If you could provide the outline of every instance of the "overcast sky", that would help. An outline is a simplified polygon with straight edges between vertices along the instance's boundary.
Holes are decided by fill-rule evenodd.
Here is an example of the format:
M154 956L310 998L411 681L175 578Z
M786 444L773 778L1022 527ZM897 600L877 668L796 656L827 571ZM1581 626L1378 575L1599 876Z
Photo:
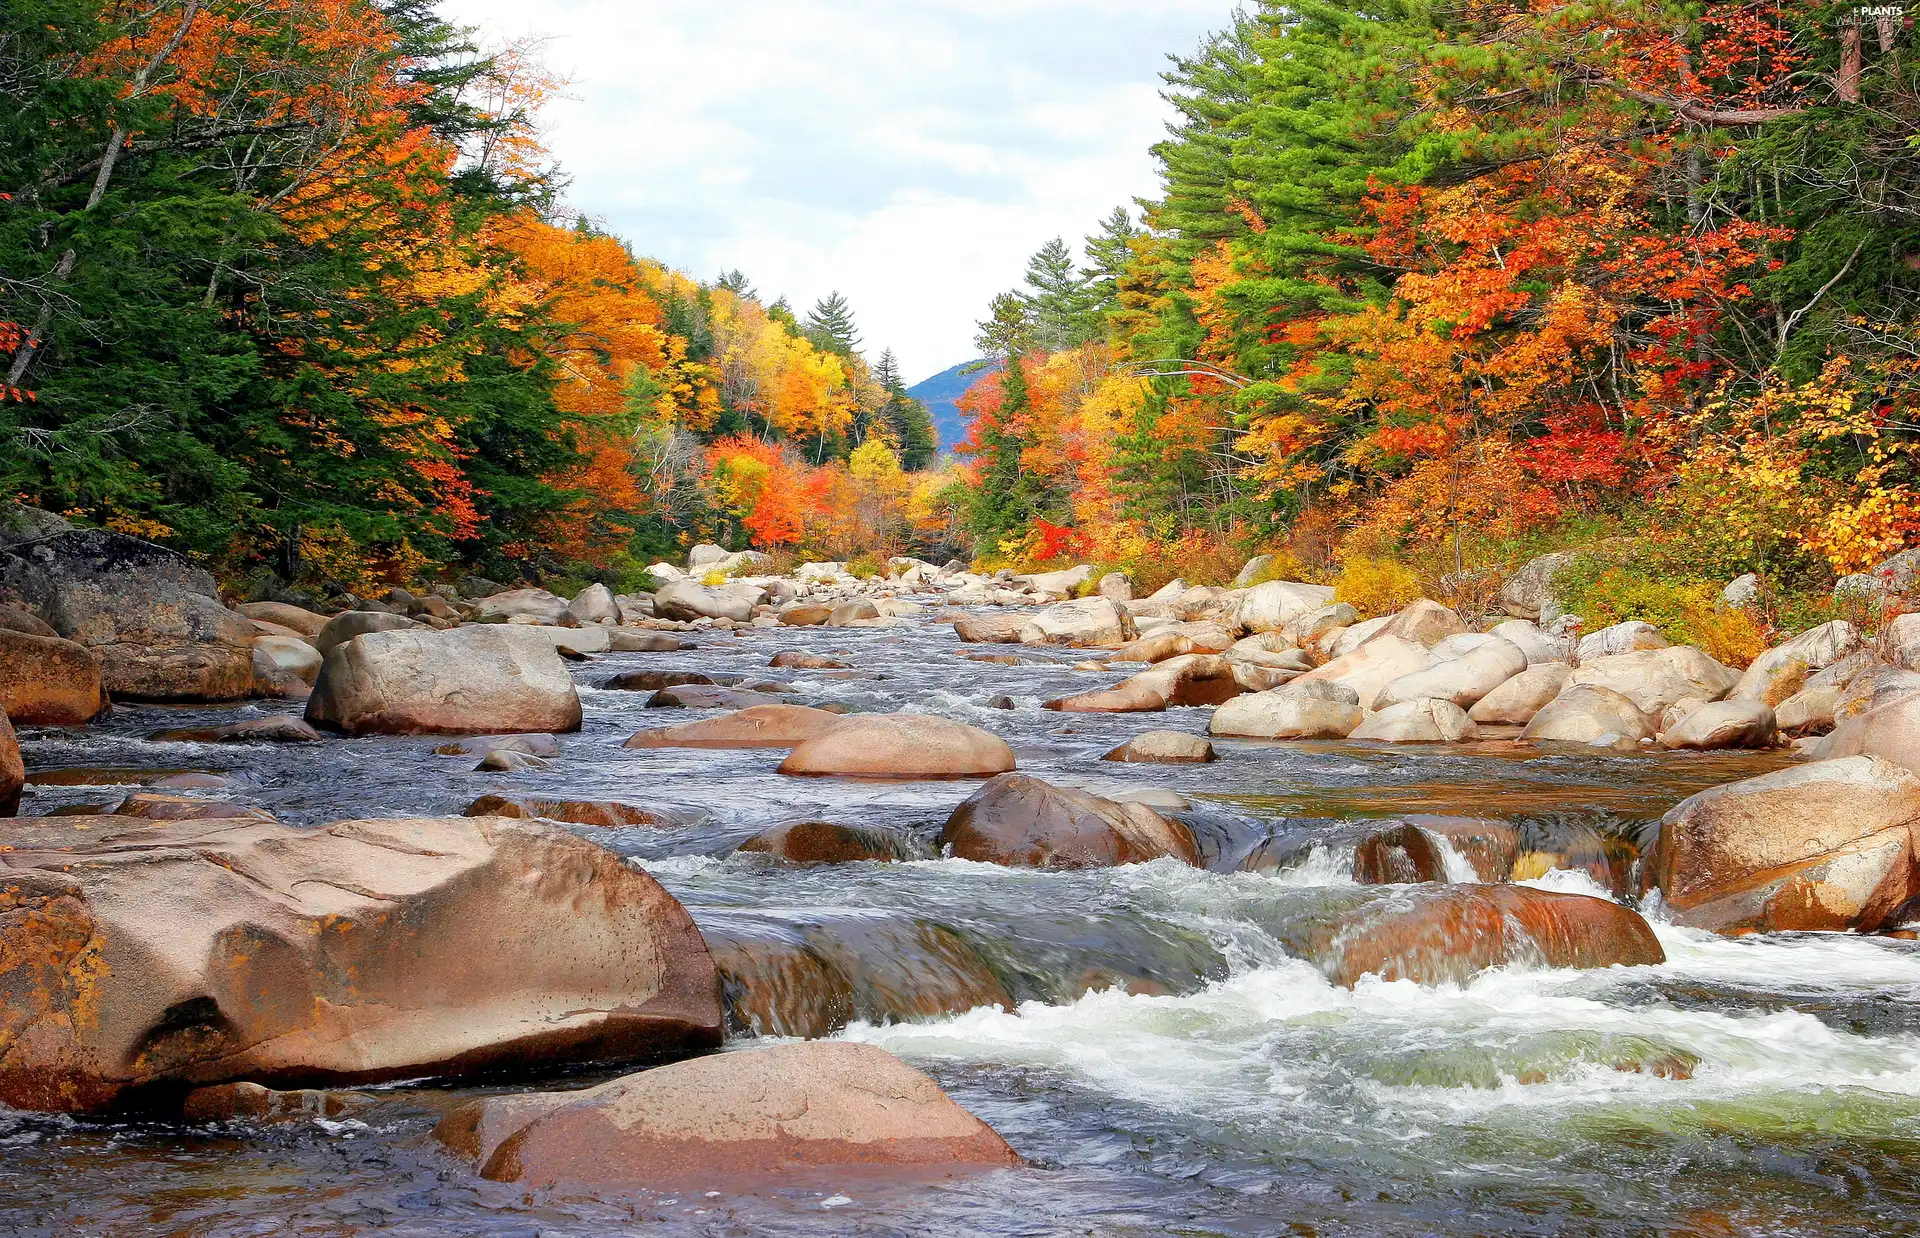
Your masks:
M1026 256L1056 234L1076 242L1116 205L1155 193L1154 166L1146 148L1163 134L1169 111L1158 93L1167 53L1187 53L1232 18L1233 0L442 0L444 13L497 39L543 35L548 66L571 79L569 94L546 111L547 140L571 180L569 202L649 254L704 280L738 266L768 300L784 293L799 312L836 288L853 303L870 358L892 346L910 383L973 356L974 325L992 294L1018 282Z

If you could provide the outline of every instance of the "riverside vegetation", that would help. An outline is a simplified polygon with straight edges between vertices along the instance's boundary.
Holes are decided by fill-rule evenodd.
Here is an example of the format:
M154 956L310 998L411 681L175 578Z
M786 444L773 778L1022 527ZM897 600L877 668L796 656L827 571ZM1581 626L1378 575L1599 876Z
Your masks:
M869 365L843 298L798 316L733 273L706 284L663 268L562 206L533 119L552 84L525 46L483 52L421 3L30 3L0 33L0 349L6 357L0 551L0 1217L20 1232L811 1233L857 1225L883 1232L1898 1233L1920 1216L1920 954L1920 518L1913 494L1912 85L1904 26L1881 10L1257 7L1176 67L1160 199L1035 256L1025 286L988 306L961 461L936 461L930 426L888 355Z

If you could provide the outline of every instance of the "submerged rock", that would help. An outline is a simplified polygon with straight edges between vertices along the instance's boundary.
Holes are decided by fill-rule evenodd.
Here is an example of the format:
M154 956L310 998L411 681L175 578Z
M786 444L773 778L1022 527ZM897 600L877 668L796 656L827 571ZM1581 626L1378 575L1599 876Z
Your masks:
M305 713L308 722L352 735L499 732L562 732L579 730L582 714L579 698L561 657L545 637L502 624L444 630L372 632L335 647L328 656Z
M797 745L778 769L787 775L842 775L885 778L987 777L1014 769L1015 754L1002 740L978 728L933 715L903 713L852 716Z
M835 1182L849 1170L951 1173L1020 1165L1020 1158L992 1129L948 1098L932 1080L875 1046L813 1040L733 1053L655 1068L582 1091L507 1095L470 1102L451 1113L435 1131L442 1142L473 1161L483 1177L543 1190L710 1189L774 1185L795 1178Z
M1107 867L1170 857L1197 865L1197 848L1188 827L1137 803L1121 803L1082 791L1055 786L1036 778L1013 774L997 777L957 808L942 829L941 843L957 858L1017 867L1074 868Z
M369 1108L375 1103L372 1096L362 1093L305 1089L277 1091L252 1082L239 1082L198 1088L187 1094L182 1106L182 1117L188 1122L216 1122L240 1120L265 1121L299 1121L320 1118L338 1119L352 1116Z
M630 737L623 746L629 748L792 748L847 721L843 715L816 708L787 704L754 705L722 716L657 729L643 730Z
M278 715L201 728L179 728L157 732L147 737L154 742L241 743L300 743L321 741L322 736L303 720L289 715Z
M1464 983L1486 968L1501 966L1586 968L1663 963L1666 957L1654 933L1639 914L1610 900L1516 886L1456 884L1408 886L1322 909L1282 932L1285 944L1319 968L1333 983L1351 988L1364 975L1426 984Z
M93 1111L139 1100L141 1094L235 1080L323 1084L694 1052L718 1046L721 1025L712 961L689 915L643 871L555 826L496 818L348 821L312 830L253 820L104 824L95 829L0 822L0 928L15 947L0 957L0 991L8 994L8 1048L0 1057L0 1102L32 1110Z
M891 861L932 858L923 848L916 848L908 837L893 831L821 821L795 821L776 825L745 841L737 848L739 852L765 854L783 862L795 864L844 863L863 861Z
M607 828L619 828L637 826L672 826L678 822L651 810L636 805L613 801L566 800L522 795L507 796L491 794L475 799L462 813L469 817L502 817L526 819L540 819Z

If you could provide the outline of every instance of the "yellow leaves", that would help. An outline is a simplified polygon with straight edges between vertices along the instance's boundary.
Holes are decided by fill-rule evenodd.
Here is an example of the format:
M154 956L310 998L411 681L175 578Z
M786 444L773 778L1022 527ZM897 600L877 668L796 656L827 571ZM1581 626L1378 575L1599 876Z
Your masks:
M899 459L883 439L874 436L850 453L847 464L852 477L882 495L898 495L905 492L906 483Z

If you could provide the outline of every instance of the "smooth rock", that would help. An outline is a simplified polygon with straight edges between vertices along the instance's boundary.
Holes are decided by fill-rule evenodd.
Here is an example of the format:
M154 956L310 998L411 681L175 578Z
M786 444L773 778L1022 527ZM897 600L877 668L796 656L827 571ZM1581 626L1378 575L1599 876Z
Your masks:
M1009 615L970 615L953 621L954 631L960 640L972 643L1019 643L1022 630L1028 625L1028 618L1023 615L1013 614Z
M1108 572L1099 579L1096 589L1097 594L1117 603L1132 602L1134 592L1131 580L1122 572Z
M1483 696L1469 711L1469 718L1476 723L1525 726L1564 689L1573 668L1563 662L1548 662L1530 666Z
M1270 581L1249 588L1241 597L1235 615L1238 627L1250 633L1258 633L1283 630L1291 621L1334 603L1334 591L1331 587L1281 581Z
M510 625L486 625L439 632L420 630L371 632L337 646L329 653L305 713L309 723L354 735L507 732L562 732L580 729L581 704L565 665L547 638Z
M311 643L299 638L268 636L257 636L252 641L255 690L258 694L289 695L303 698L316 680L324 663L324 658Z
M831 612L826 622L830 626L848 626L857 621L878 619L882 616L874 603L865 599L854 599L837 605Z
M815 1040L736 1052L659 1067L581 1091L509 1094L472 1101L448 1114L435 1136L472 1161L483 1177L563 1194L615 1190L747 1190L798 1178L825 1186L844 1181L849 1173L910 1172L915 1179L1020 1165L1020 1157L989 1127L948 1098L932 1080L873 1045Z
M232 743L299 743L320 741L323 737L302 719L287 715L280 715L238 721L210 727L168 729L153 734L148 737L153 742Z
M1840 721L1814 751L1815 758L1826 760L1866 756L1877 757L1920 775L1920 691L1894 696L1886 703Z
M1078 647L1109 647L1122 645L1137 636L1131 616L1122 608L1109 599L1095 596L1056 604L1036 613L1019 632L1018 641L1031 645L1048 644Z
M1272 554L1259 554L1249 558L1236 575L1232 583L1232 587L1238 589L1250 588L1265 574L1276 561L1276 556Z
M1102 760L1132 763L1205 763L1216 759L1216 754L1211 744L1203 737L1177 731L1155 730L1139 735L1105 754Z
M883 778L915 778L986 777L1015 769L1015 754L1002 740L980 729L937 716L907 713L855 715L797 745L778 769L787 775L837 775Z
M1571 638L1551 633L1529 620L1512 619L1503 622L1489 629L1487 634L1513 643L1526 654L1530 666L1551 663L1568 663L1574 653L1575 643Z
M1282 687L1242 696L1222 704L1212 715L1208 729L1211 734L1273 739L1344 738L1360 725L1366 715L1353 688L1333 683L1297 680Z
M821 604L809 603L796 603L781 610L778 616L778 623L787 626L817 626L827 623L834 611L833 607Z
M77 832L71 825L0 824L0 917L15 948L0 956L0 991L8 994L9 1049L0 1056L0 1103L38 1110L101 1111L145 1089L181 1088L251 1078L329 1084L699 1052L720 1044L720 1013L713 965L693 919L643 871L555 826L493 818L349 820L312 830L252 819L138 824Z
M1860 648L1862 636L1853 625L1843 620L1835 620L1817 626L1780 645L1762 652L1739 678L1727 695L1729 699L1763 702L1770 706L1778 705L1804 688L1808 672L1821 670Z
M1669 643L1651 624L1638 620L1628 620L1596 631L1580 640L1576 650L1576 659L1580 666L1584 667L1601 658L1642 651L1660 650L1669 647Z
M622 828L642 826L673 826L679 822L641 806L615 801L593 800L562 800L535 796L490 794L474 800L462 813L469 817L498 817L546 820L604 828Z
M517 620L544 626L564 625L571 619L567 600L544 589L534 588L519 588L476 600L476 618L484 622L512 621Z
M769 666L779 668L819 670L826 669L848 669L850 664L826 655L816 654L795 650L789 650L776 653L769 662Z
M1370 714L1348 736L1354 740L1402 743L1429 742L1457 742L1473 735L1474 728L1465 711L1450 701L1424 698L1392 704Z
M0 627L0 708L21 725L80 726L92 720L107 707L99 655L83 645L57 637L36 635Z
M1555 552L1537 557L1524 565L1504 583L1498 595L1497 602L1510 616L1550 624L1564 612L1552 591L1552 581L1556 572L1575 557L1574 552Z
M1629 698L1642 710L1655 717L1668 706L1690 697L1709 702L1723 698L1739 679L1739 674L1690 645L1612 655L1584 662L1569 675L1568 686L1593 685L1608 688Z
M845 716L820 709L790 704L760 704L721 716L662 728L638 731L622 745L628 748L792 748L845 722Z
M1169 857L1197 865L1199 852L1187 827L1137 803L1125 804L1019 774L1004 774L994 779L955 809L943 828L940 842L954 857L1012 867L1073 868L1109 867Z
M330 618L313 640L314 647L323 657L334 648L367 633L418 629L421 625L403 615L362 610L343 612Z
M1430 649L1445 638L1467 632L1466 625L1452 609L1430 599L1420 598L1396 614L1379 632L1370 643L1387 638L1398 638Z
M544 771L551 768L551 762L545 758L505 748L489 749L474 767L475 772L519 773Z
M690 580L669 582L654 594L655 613L659 618L686 621L704 618L749 622L761 592L756 586L732 586L710 588Z
M738 852L764 854L786 864L833 864L865 861L888 862L932 857L912 845L907 837L894 831L820 821L794 821L773 826L739 845Z
M1431 663L1430 653L1424 645L1383 632L1370 641L1349 653L1300 676L1294 683L1329 682L1353 688L1363 708L1371 709L1377 706L1389 685L1396 680L1426 669Z
M481 755L498 750L514 751L545 758L559 757L562 748L554 735L540 733L484 736L441 745L433 749L437 755Z
M1615 736L1633 742L1652 737L1657 723L1630 698L1610 688L1594 684L1571 684L1531 718L1519 738L1525 740L1591 744L1608 736Z
M1517 646L1500 638L1488 638L1485 642L1452 659L1391 681L1379 696L1380 708L1427 698L1446 701L1462 709L1468 708L1528 668L1527 655Z
M269 622L282 626L308 638L316 637L328 621L328 617L298 606L276 602L242 603L232 609L251 620Z
M674 652L696 647L693 643L671 635L655 632L610 631L607 635L609 652Z
M1677 725L1664 730L1659 739L1661 746L1670 749L1710 750L1771 747L1778 732L1773 710L1763 702L1729 700L1703 704L1687 713Z

